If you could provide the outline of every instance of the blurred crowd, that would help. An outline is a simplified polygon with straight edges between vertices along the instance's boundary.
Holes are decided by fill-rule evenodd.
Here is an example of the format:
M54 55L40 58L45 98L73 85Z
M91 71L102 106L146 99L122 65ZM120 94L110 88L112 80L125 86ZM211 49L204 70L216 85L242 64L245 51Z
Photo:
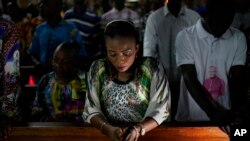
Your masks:
M169 25L160 25L154 26L158 22L160 23L166 19L159 19L168 12L160 9L167 5L170 0L7 0L1 0L0 7L0 11L1 19L13 23L20 38L19 42L20 44L19 52L13 55L17 56L18 66L34 66L36 73L36 83L39 83L41 77L53 70L52 60L55 59L54 53L57 47L61 44L68 41L73 41L79 43L79 58L77 58L79 63L79 69L83 71L88 72L91 65L95 60L106 57L105 43L103 35L105 28L110 21L121 19L131 21L139 32L139 41L143 49L144 56L149 56L157 58L161 61L168 77L170 84L170 88L173 93L178 95L180 82L175 60L176 57L174 45L176 37L178 32L187 27L194 25L200 18L204 18L207 7L206 0L183 0L183 5L180 7L176 6L174 2L169 4L168 10L175 16L169 18ZM231 26L236 28L243 32L246 38L247 44L250 47L250 4L249 0L236 0L236 12ZM249 72L250 64L250 53L248 47L246 64ZM163 50L151 49L156 46L158 47L167 46L167 50ZM177 109L177 102L173 102L173 114ZM178 101L178 96L172 95L172 101ZM21 76L29 72L21 71ZM11 61L16 59L12 56ZM168 52L165 56L161 54ZM190 10L182 11L185 8ZM19 89L15 88L16 93ZM185 18L181 18L177 19L181 16ZM248 85L250 79L248 77ZM84 83L80 81L78 83Z

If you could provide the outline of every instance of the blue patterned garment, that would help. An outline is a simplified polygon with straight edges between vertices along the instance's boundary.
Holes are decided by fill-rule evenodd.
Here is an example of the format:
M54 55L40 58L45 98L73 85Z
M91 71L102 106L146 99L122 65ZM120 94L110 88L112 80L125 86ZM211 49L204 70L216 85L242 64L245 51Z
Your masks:
M70 8L72 9L67 10L64 15L64 19L68 21L72 22L76 25L79 30L81 36L84 42L85 46L89 46L89 43L90 45L92 41L93 43L93 37L97 34L101 32L100 28L97 26L100 26L101 17L97 15L97 14L92 11L87 9L87 10L80 14L77 14L74 10L74 8Z

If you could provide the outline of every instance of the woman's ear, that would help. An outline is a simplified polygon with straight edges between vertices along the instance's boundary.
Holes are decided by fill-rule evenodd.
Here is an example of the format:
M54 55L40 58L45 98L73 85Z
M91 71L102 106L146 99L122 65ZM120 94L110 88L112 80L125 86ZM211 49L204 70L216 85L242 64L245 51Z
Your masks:
M138 43L135 48L136 52L137 54L138 52L140 47Z

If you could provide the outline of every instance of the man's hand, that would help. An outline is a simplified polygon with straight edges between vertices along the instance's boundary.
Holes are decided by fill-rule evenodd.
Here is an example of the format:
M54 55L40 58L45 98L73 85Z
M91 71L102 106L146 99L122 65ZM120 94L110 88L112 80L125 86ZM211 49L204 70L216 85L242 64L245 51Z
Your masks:
M250 118L247 114L243 113L239 113L230 111L229 114L228 114L224 116L228 116L231 118L229 119L230 118L225 119L229 122L225 123L227 124L225 125L220 126L220 129L229 135L230 135L230 130L231 130L230 128L234 127L238 127L245 126L249 125Z
M216 123L220 124L220 129L228 135L230 135L230 130L231 126L236 126L242 124L244 119L243 115L239 113L235 112L231 111L233 110L229 110L223 109L225 110L220 110L215 114L214 115L214 116L210 119Z
M234 124L238 124L243 120L243 116L239 113L235 112L231 110L228 110L222 107L218 108L217 107L217 111L213 111L215 112L211 115L210 116L211 120L216 123L222 123L228 125Z

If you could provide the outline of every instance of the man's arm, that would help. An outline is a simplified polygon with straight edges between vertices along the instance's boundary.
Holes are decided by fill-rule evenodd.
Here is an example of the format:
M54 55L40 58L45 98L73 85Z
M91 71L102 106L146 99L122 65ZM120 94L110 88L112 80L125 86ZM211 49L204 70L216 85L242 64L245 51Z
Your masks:
M247 82L246 67L242 65L239 65L231 67L229 74L229 86L231 101L231 107L232 111L237 112L241 111L246 101L247 97Z
M180 66L181 72L186 86L189 92L193 98L198 104L205 112L207 115L207 116L211 118L211 120L217 121L218 120L223 120L220 118L225 116L224 115L227 110L223 108L220 104L213 100L213 99L209 93L202 85L197 78L197 73L194 65L192 64L186 64Z
M156 58L158 56L157 43L158 45L157 41L158 39L157 35L156 26L157 26L154 20L154 17L151 15L150 15L146 23L145 31L144 35L143 46L143 56L148 56Z

